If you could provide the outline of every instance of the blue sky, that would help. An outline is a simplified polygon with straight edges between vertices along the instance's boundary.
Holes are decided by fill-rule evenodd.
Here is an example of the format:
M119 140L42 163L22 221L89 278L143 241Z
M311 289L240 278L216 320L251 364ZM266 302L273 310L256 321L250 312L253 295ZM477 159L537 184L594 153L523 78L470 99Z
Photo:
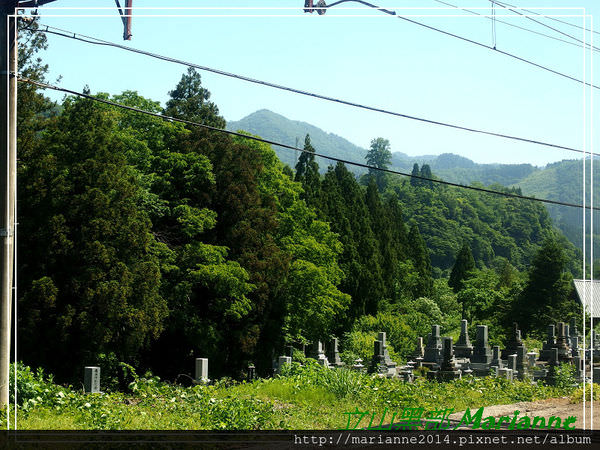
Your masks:
M585 94L582 85L493 52L417 26L372 10L335 8L323 16L302 13L303 0L265 0L255 3L227 0L221 2L194 0L171 2L164 0L134 1L133 40L126 45L265 80L402 113L579 148L584 146L584 97L589 114L590 93ZM529 163L540 166L556 160L580 158L579 154L452 130L308 98L202 72L203 81L226 120L237 120L263 107L292 119L309 122L366 148L375 136L390 139L392 150L417 155L452 152L482 163ZM114 94L134 89L144 96L164 103L186 68L112 48L99 47L49 35L49 48L42 57L50 65L52 78L62 76L59 85L80 91L87 84L93 92L103 91ZM496 23L496 47L579 78L584 78L583 49ZM93 0L87 4L108 9L57 9L81 6L81 0L61 0L40 9L42 23L121 43L122 27L112 0ZM373 2L433 26L492 45L492 21L427 0ZM580 15L584 12L600 18L600 4L596 1L550 1L529 0L518 5L551 15ZM497 18L557 37L568 38L514 14L496 9ZM445 0L487 14L492 11L489 0ZM595 84L599 84L600 53L595 52L592 66L588 50L585 76L589 81L593 67ZM582 30L537 17L563 32L585 39ZM159 8L170 2L181 10L146 10L141 7ZM560 19L583 25L582 17L564 17ZM216 5L233 9L209 10L193 9ZM600 34L594 34L595 45L600 47ZM347 3L348 8L360 8L359 4ZM60 13L78 17L57 17ZM265 9L240 9L252 6ZM594 151L599 151L594 137Z

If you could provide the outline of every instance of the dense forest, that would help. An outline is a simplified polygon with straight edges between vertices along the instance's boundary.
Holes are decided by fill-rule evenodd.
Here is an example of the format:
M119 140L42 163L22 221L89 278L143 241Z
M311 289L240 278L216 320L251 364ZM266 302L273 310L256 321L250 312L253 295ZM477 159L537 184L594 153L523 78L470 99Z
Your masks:
M526 336L539 336L550 321L566 320L578 313L571 280L578 270L578 250L554 229L545 207L539 203L443 186L422 178L436 179L428 165L414 165L412 178L392 176L374 169L358 178L343 164L331 165L323 174L314 158L310 135L305 137L304 150L294 167L282 164L271 147L259 142L124 110L82 98L68 97L56 105L30 84L19 84L18 250L19 356L28 365L41 366L63 380L79 376L83 365L100 364L109 374L120 360L172 379L191 370L194 357L209 357L211 376L241 376L251 361L265 374L286 344L304 344L339 336L345 360L371 355L376 331L387 331L393 357L404 360L413 350L418 336L425 336L434 322L448 335L456 332L461 318L490 325L492 342L500 343L516 319ZM114 102L223 129L226 125L199 74L190 68L172 90L165 107L132 91L96 95ZM44 37L24 29L26 43L20 51L23 77L43 80L48 70L35 54L45 46ZM391 153L387 139L374 138L365 162L375 168L389 168Z

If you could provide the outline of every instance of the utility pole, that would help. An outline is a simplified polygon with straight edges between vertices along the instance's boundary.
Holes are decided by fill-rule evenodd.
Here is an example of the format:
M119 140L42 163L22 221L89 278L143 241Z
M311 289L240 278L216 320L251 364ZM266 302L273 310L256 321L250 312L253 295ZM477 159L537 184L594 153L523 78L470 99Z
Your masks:
M0 181L0 364L0 407L7 407L9 399L9 377L11 342L11 307L13 292L15 203L16 183L16 146L17 142L16 129L17 119L16 114L17 78L17 44L16 11L17 1L9 0L4 0L1 7L0 28Z
M16 169L16 112L17 35L15 9L18 2L10 0L3 2L0 20L0 181L0 339L0 407L8 406L9 394L9 376L11 341L11 306L13 295L14 231L15 217Z

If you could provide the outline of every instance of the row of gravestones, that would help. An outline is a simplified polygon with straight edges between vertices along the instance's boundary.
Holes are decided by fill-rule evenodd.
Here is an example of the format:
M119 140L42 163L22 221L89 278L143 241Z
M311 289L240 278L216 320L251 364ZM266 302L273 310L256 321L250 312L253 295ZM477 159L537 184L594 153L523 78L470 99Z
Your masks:
M575 365L575 376L579 382L583 379L583 360L579 348L582 337L578 334L574 320L568 325L562 322L558 323L558 336L554 325L548 326L548 336L538 358L536 352L528 352L522 340L518 325L514 324L513 333L505 349L501 351L499 346L490 347L488 343L488 329L486 325L477 325L475 345L472 345L468 333L468 322L462 319L460 336L455 346L450 337L440 337L440 325L433 325L425 347L421 336L418 340L416 349L407 365L399 367L390 359L386 343L386 333L380 332L374 344L374 355L367 368L362 364L362 360L357 360L351 368L390 377L399 377L406 381L413 381L415 368L424 367L429 368L428 377L442 381L459 378L464 374L470 374L482 376L491 375L512 379L530 376L535 380L543 379L550 384L554 384L557 366L564 361ZM333 339L326 357L321 341L317 343L311 355L324 367L339 367L343 365L339 358L337 339ZM600 338L592 331L593 351L586 354L588 362L595 356L600 358ZM279 373L283 365L291 363L291 351L289 356L278 358L275 371ZM600 379L600 368L594 368L594 379Z
M574 319L569 325L559 321L557 329L554 325L548 325L547 336L538 358L535 352L528 352L521 339L521 332L514 323L513 333L505 349L501 353L498 345L491 348L488 344L488 329L486 325L477 325L475 345L472 345L468 333L468 324L466 320L461 320L461 332L458 340L454 346L450 337L441 337L439 325L432 325L432 331L427 337L427 345L423 346L423 338L419 337L415 351L407 365L399 367L390 357L388 352L385 332L379 332L374 344L374 355L367 368L361 359L356 359L351 368L360 371L366 370L383 376L397 377L409 382L414 379L414 369L421 367L428 367L428 378L444 381L459 378L464 374L501 376L510 379L523 378L528 374L535 379L544 379L551 384L555 381L556 367L563 362L574 363L576 380L580 382L583 378L583 361L580 350L582 336L578 333ZM334 368L344 367L344 363L340 359L337 338L332 338L326 352L322 343L318 341L311 349L309 356L315 358L323 367ZM100 392L100 367L89 366L84 368L84 390L91 393ZM208 383L208 358L196 358L194 381L198 383ZM592 349L586 351L585 359L592 362L594 358L600 358L600 337L593 329L591 335ZM288 355L279 357L274 363L274 373L281 373L285 364L291 364L294 346L287 346ZM247 377L249 381L256 379L256 370L253 364L248 366ZM595 367L593 375L594 380L600 380L600 367Z

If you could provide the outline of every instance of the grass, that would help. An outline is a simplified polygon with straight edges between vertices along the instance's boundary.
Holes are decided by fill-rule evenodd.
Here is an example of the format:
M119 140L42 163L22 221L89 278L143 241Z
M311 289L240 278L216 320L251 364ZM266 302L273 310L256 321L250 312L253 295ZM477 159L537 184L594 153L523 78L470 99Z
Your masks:
M560 388L523 381L509 382L503 379L470 377L441 384L420 378L410 384L347 370L329 370L309 361L303 368L294 362L280 377L239 383L228 380L205 386L184 387L163 382L155 376L139 377L133 373L134 379L127 392L113 392L101 394L85 394L72 388L56 385L50 377L20 365L17 381L19 394L18 424L20 429L101 430L130 429L165 430L196 429L226 430L241 429L339 429L347 426L349 411L366 411L370 414L360 426L367 426L372 413L376 413L373 423L379 423L382 412L387 411L388 421L394 411L401 415L404 408L422 408L426 411L442 408L450 408L459 411L469 408L573 395L577 399L575 388L566 383Z

